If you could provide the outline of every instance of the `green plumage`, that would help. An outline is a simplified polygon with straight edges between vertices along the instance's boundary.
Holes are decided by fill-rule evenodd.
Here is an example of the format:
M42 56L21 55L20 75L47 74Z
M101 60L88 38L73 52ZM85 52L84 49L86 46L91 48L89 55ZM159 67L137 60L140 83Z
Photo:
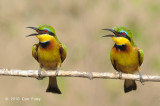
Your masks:
M59 69L60 68L62 63L65 59L67 55L67 51L65 45L60 42L57 37L55 32L54 28L48 25L44 24L33 27L27 27L35 30L39 33L30 34L29 36L35 36L39 39L39 43L38 44L34 44L32 48L32 56L40 63L40 67L47 70L56 70L57 73ZM57 82L56 77L49 77L49 84L47 89L46 92L49 92L61 94L61 91L59 90Z
M51 26L46 24L40 24L42 25L37 25L36 28L40 31L48 30L46 31L51 32L55 35L56 36L54 36L57 41L57 42L61 43L58 39L56 35L55 29Z
M133 47L136 46L133 40L133 35L131 31L125 27L123 26L117 26L112 29L115 30L117 32L123 32L121 31L127 32L128 37L131 39L131 44Z
M133 35L131 31L127 28L123 26L117 26L112 29L115 30L117 32L123 32L121 31L127 32L128 36L131 40L131 42L130 42L133 47L137 47L136 46L133 40ZM143 61L144 59L144 53L142 49L140 48L139 47L139 51L141 55L142 59Z
M132 73L139 72L140 71L140 67L143 62L144 58L144 54L142 49L138 48L135 44L133 40L133 35L131 31L125 27L121 26L117 26L111 29L103 29L106 30L113 32L116 35L106 35L102 37L112 37L112 39L115 43L115 44L112 49L110 55L111 62L115 70L119 71L117 72L127 73L134 74ZM134 80L125 80L124 87L124 89L125 93L130 91L138 89L137 88L137 86ZM141 76L140 79L142 79Z

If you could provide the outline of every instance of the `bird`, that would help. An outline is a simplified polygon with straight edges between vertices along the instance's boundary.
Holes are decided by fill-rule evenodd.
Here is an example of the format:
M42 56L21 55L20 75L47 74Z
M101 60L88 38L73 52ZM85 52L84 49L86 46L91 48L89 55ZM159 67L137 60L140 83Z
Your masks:
M115 70L119 72L119 78L122 78L122 73L133 74L139 71L140 81L143 85L144 80L143 82L142 74L140 72L140 67L143 62L144 58L144 53L142 49L137 47L133 40L133 35L131 31L127 28L123 26L117 26L111 29L103 29L101 30L106 30L111 32L114 34L105 35L101 37L111 37L115 44L114 45L111 50L110 55L110 59L113 66ZM137 89L137 86L135 80L126 79L124 83L124 92L126 93Z
M38 38L39 42L38 44L34 44L32 48L32 56L38 61L40 65L40 69L39 72L40 73L43 68L45 71L50 70L56 70L56 75L58 75L59 70L63 61L66 59L67 53L66 46L59 41L56 34L55 30L52 26L44 24L40 24L42 25L38 25L35 27L26 27L32 29L36 31L37 32L26 36L27 37L32 36L36 36ZM49 80L48 89L47 87L46 92L56 93L57 94L61 94L61 92L58 86L56 77L55 76L51 76L50 78L49 76ZM38 79L42 79L44 78L39 75L41 74L39 74Z

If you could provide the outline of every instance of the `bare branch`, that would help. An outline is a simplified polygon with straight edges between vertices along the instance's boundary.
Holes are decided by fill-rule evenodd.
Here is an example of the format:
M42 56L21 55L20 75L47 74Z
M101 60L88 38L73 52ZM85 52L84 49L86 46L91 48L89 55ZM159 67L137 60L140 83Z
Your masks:
M79 77L92 79L95 78L112 79L119 79L119 73L115 72L115 73L104 72L106 73L98 72L88 72L72 71L66 71L60 70L58 74L58 77ZM9 69L0 69L0 76L11 76L28 77L36 78L40 75L39 74L38 70L25 70ZM160 76L144 75L143 76L143 80L145 81L160 82ZM126 79L130 79L139 81L140 79L139 75L131 74L124 74L123 72L121 80L122 78L122 80ZM56 75L55 71L41 71L40 76L41 74L41 78L42 77L57 76Z

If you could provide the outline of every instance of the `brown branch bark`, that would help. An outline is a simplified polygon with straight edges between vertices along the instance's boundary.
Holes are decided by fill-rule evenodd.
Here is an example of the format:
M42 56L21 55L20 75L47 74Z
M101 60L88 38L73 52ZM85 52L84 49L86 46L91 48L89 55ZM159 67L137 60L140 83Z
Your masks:
M116 73L104 72L105 73L99 72L89 72L73 71L66 71L60 70L58 74L58 77L79 77L92 79L96 78L109 79L119 79L119 73L115 72ZM38 78L39 74L38 70L26 70L10 69L0 69L0 76L10 76L27 77ZM160 82L160 76L154 75L143 75L143 80L146 81L156 82ZM124 74L123 72L121 80L122 78L122 80L126 79L130 79L139 81L140 79L139 75L131 74ZM41 71L40 75L42 76L40 77L43 77L56 76L56 72L54 71Z

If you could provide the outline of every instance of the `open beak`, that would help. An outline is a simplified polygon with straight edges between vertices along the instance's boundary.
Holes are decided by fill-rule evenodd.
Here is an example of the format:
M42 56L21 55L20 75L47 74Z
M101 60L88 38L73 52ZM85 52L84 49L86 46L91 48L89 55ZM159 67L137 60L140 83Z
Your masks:
M114 37L114 35L103 35L105 36L101 36L104 37Z
M32 36L36 36L40 34L36 33L32 33L34 34L27 35L26 37Z
M35 27L27 27L25 28L29 28L37 31L38 29Z
M32 36L36 36L40 34L36 33L32 33L34 34L27 35L26 37ZM32 29L36 31L39 30L35 27L25 27L28 28Z
M113 33L114 33L114 35L110 35L112 34L101 36L104 37L117 37L115 36L119 34L114 30L112 29L101 29L103 30L107 30Z

